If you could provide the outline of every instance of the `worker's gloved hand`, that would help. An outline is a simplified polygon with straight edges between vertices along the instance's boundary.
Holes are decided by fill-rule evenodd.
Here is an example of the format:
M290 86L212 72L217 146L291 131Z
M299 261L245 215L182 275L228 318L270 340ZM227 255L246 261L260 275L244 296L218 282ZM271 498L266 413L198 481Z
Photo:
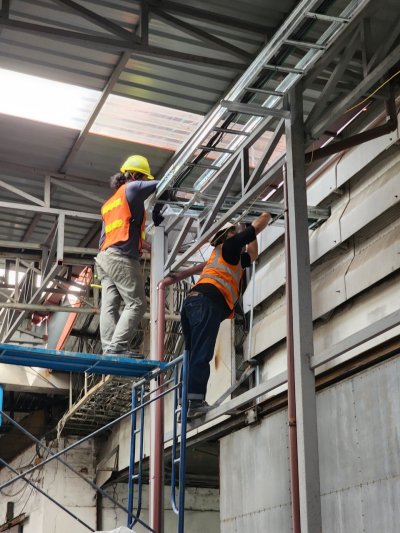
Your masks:
M175 199L175 191L171 190L172 189L168 189L164 191L159 198L160 201L167 202Z
M161 210L163 206L162 204L156 204L153 209L152 215L152 219L155 226L159 226L164 220L164 218L161 213Z

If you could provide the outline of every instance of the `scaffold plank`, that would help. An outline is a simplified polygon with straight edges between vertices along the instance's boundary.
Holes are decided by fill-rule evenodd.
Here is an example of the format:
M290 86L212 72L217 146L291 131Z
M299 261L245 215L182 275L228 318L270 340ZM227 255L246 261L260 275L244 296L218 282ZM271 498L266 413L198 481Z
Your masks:
M152 371L164 368L168 364L157 361L144 359L135 359L114 355L102 355L62 351L40 348L35 348L17 345L0 343L0 363L4 363L22 366L29 366L45 368L66 372L88 372L98 374L105 374L117 376L138 377L144 377Z

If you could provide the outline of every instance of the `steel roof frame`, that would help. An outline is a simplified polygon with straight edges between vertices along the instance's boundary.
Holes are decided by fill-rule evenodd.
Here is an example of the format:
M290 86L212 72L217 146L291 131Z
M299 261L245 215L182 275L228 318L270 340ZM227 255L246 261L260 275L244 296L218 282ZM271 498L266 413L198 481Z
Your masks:
M339 117L377 82L389 69L395 65L400 54L400 44L378 65L374 67L371 61L372 69L350 92L338 99L334 107L327 110L322 107L327 105L328 99L340 79L338 71L342 73L351 60L357 50L356 42L359 43L358 34L354 35L355 30L363 23L365 14L362 10L349 25L348 31L339 36L338 42L333 44L332 49L327 50L321 59L304 79L304 86L307 87L329 63L339 56L338 67L334 69L326 86L322 91L322 104L318 101L309 115L310 119L305 125L306 139L319 137L332 122L332 117ZM197 251L224 223L237 216L240 212L253 204L255 198L272 182L275 175L285 163L284 156L270 168L267 164L271 154L267 148L261 157L259 167L253 171L253 176L237 197L237 204L221 214L221 208L231 185L229 176L225 179L224 184L219 193L216 202L200 220L199 235L197 241L176 260L166 271L179 269L191 255ZM204 135L204 132L194 134L192 138L175 156L177 167L172 163L170 169L164 172L164 184L173 182L179 168L178 161L190 156L191 149L199 144L198 134ZM233 154L225 154L225 161L212 177L217 178L230 167L233 169L239 158L246 159L246 152L252 144L253 138L247 137ZM195 189L193 197L181 210L182 215L188 210L199 200L199 196ZM277 144L282 133L283 122L279 122L271 142ZM241 169L242 177L242 183L246 181L249 172L247 167ZM212 128L212 122L206 120L200 128ZM338 145L337 151L346 149L346 139ZM271 121L267 117L261 125L265 129ZM352 37L349 44L348 37L349 33ZM210 229L210 221L215 222ZM394 104L389 102L390 110ZM335 145L329 149L335 151ZM221 216L216 220L218 212ZM391 35L390 41L395 42ZM316 150L316 157L320 155Z

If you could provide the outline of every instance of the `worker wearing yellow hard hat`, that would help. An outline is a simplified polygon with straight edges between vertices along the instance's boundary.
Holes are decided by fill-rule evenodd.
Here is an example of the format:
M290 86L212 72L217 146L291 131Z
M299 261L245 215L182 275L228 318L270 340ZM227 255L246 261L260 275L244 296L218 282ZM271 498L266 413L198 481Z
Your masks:
M128 157L121 167L119 171L123 174L127 173L138 172L145 175L148 180L155 180L151 173L150 167L147 158L139 155L134 155L129 157Z
M144 280L139 261L143 246L146 217L144 202L156 189L159 182L153 178L147 157L139 155L130 155L122 165L119 172L111 177L110 186L116 192L102 205L101 212L103 225L100 240L100 251L96 258L97 276L101 280L102 296L100 319L100 331L103 354L136 355L129 352L129 346L146 308L146 298L144 288ZM153 211L153 222L158 226L163 220L159 203ZM123 312L119 315L120 304L124 304Z

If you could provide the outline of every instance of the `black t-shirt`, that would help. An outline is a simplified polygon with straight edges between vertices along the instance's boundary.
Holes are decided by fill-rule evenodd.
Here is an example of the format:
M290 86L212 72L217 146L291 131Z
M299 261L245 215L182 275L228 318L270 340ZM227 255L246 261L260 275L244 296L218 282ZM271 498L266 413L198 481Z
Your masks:
M222 246L222 257L228 264L237 265L240 260L242 268L250 266L251 262L250 255L246 252L241 252L244 246L255 240L256 236L255 230L253 226L249 226L244 230L236 234L225 241ZM223 311L226 318L230 315L231 311L223 295L216 286L210 283L201 283L192 289L203 294L215 302Z

